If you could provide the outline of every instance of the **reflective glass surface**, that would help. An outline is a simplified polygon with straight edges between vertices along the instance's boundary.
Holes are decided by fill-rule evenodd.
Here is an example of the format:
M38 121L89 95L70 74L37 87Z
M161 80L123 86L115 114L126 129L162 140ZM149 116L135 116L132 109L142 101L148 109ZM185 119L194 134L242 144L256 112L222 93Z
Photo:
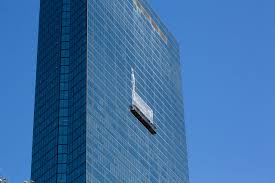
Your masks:
M35 108L33 137L32 178L37 183L52 182L67 182L82 183L86 182L113 183L189 183L184 118L179 51L179 44L150 7L147 0L41 0L37 67ZM132 98L131 70L133 67L135 74L136 93L144 103L151 108L153 116L153 122L156 127L156 134L152 134L131 112Z
M89 0L88 5L88 91L87 138L87 168L88 182L109 182L118 183L141 182L188 183L188 173L182 96L179 51L178 43L152 10L146 1L128 0ZM131 88L131 67L135 70L137 94L154 110L154 122L157 127L157 132L154 136L147 130L129 110L132 101Z

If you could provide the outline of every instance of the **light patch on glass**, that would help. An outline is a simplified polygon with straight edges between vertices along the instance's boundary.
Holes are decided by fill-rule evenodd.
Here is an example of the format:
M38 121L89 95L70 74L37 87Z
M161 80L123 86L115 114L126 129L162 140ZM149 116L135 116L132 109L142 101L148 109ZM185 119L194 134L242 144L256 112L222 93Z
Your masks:
M143 14L150 23L154 30L155 31L158 33L161 38L166 44L168 43L168 39L155 22L151 17L150 14L149 14L138 0L133 0L134 4L134 6L139 13Z

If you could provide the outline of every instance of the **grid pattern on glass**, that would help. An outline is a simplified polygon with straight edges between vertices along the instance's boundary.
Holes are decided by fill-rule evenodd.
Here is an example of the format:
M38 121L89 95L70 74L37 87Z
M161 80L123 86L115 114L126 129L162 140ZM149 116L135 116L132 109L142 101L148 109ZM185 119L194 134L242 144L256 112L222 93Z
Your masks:
M50 1L41 0L37 70L32 167L32 179L40 183L61 181L78 183L87 182L138 183L149 182L167 182L176 183L181 182L188 183L188 172L180 70L179 48L178 43L152 10L145 0L138 1L142 8L144 13L139 13L132 0L54 0ZM153 111L153 120L158 126L158 133L153 136L129 111L129 107L132 103L131 86L131 69L133 65L137 76L136 90L143 102ZM160 30L167 39L167 43L160 34Z
M87 74L86 70L87 56L87 51L86 47L87 43L87 15L87 0L71 0L71 30L70 45L70 81L69 86L70 90L69 95L69 111L70 121L68 136L68 156L67 179L67 183L84 183L86 179L86 92L87 87L86 82Z
M167 37L167 45L144 15L136 11L132 0L88 0L88 44L87 113L87 182L106 182L119 183L123 182L134 183L153 182L188 183L188 172L184 122L180 72L179 49L177 42L161 22L145 1L140 1L146 11ZM132 103L131 82L131 67L135 67L137 92L142 99L154 112L154 121L158 126L158 133L153 136L129 111L129 107Z
M68 144L68 137L69 115L69 61L70 55L69 57L70 39L70 0L63 0L62 12L62 16L61 33L62 31L61 40L61 50L60 73L60 90L59 119L58 132L59 132L58 136L57 161L57 182L63 183L67 183L67 166Z
M38 47L36 82L34 122L33 135L32 162L31 179L36 181L37 183L52 182L57 182L58 145L59 133L60 135L59 126L59 117L60 95L60 75L61 67L60 69L61 53L61 36L62 12L63 2L58 0L49 1L41 0L40 5L40 13Z
M86 120L86 62L86 11L86 0L54 0L50 1L44 0L40 0L40 7L39 38L38 49L36 87L35 107L33 137L32 168L31 176L34 181L39 183L50 182L85 182L85 168L86 154L85 150L86 144L85 126Z

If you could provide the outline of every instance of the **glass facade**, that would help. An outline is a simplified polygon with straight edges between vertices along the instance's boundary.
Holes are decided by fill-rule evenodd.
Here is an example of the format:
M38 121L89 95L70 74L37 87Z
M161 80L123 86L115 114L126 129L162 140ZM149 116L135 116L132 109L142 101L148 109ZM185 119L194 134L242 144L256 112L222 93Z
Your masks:
M114 183L189 183L187 155L184 121L179 50L178 43L150 7L147 0L40 0L40 16L36 88L33 140L32 169L32 178L36 183L53 182L83 183L87 182ZM150 109L150 121L154 123L155 133L151 133L136 115L131 112L131 106L133 102L132 87L132 69L135 75L135 91L143 105Z

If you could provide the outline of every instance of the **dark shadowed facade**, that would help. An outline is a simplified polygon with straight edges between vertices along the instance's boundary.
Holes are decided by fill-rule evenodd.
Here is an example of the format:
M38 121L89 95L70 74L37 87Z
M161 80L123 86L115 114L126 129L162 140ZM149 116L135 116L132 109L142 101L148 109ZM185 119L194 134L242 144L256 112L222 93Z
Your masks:
M179 52L179 46L176 40L163 24L145 0L40 0L40 13L35 105L31 178L37 183L86 183L189 183L187 155L184 120L183 102Z

